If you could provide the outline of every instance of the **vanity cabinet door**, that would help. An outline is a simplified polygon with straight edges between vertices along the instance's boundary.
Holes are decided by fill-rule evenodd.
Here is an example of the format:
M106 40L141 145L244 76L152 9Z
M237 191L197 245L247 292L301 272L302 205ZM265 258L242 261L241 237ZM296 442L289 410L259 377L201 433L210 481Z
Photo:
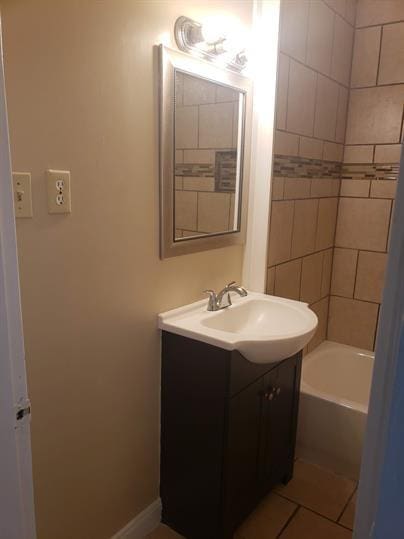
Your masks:
M229 407L227 441L227 449L225 453L225 484L224 521L225 537L231 537L234 530L254 508L259 498L258 480L259 468L258 464L263 412L264 378L262 377L229 400Z
M288 481L291 477L293 470L294 454L300 379L300 358L296 357L283 362L273 371L264 377L265 394L264 399L264 429L262 441L260 462L263 492L266 492L278 483Z

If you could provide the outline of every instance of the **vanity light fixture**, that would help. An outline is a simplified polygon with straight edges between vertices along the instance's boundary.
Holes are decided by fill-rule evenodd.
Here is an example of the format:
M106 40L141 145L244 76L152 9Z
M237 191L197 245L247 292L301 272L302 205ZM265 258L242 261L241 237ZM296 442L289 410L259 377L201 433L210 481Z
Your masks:
M181 15L176 21L174 29L175 40L179 49L212 61L223 63L227 67L240 72L246 67L247 61L245 50L235 50L231 45L231 41L224 31L219 28L210 28L190 18Z

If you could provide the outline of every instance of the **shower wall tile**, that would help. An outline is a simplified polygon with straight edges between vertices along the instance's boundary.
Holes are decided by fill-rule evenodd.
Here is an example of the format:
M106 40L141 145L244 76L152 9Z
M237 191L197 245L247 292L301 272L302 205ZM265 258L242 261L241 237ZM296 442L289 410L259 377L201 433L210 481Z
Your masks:
M268 265L271 266L284 262L290 259L291 244L293 225L294 205L293 201L273 201L272 203L269 242L269 248Z
M284 193L284 199L299 199L310 198L311 184L312 179L306 178L285 178Z
M396 194L397 182L396 180L373 180L371 183L371 187L370 196L374 198L385 198L394 199Z
M287 156L298 156L299 150L299 136L282 131L276 130L275 134L274 151L275 154Z
M330 292L332 273L333 253L333 249L331 248L323 252L323 265L321 283L321 297L327 296Z
M315 199L310 199L308 200L296 200L295 205L291 253L292 258L300 257L314 252L315 248L318 210L319 201Z
M369 0L358 0L356 26L359 27L390 23L395 21L404 20L404 3L400 0L385 0L381 1Z
M352 53L354 30L350 24L337 15L335 18L333 52L332 58L331 75L334 79L343 84L349 85L352 57Z
M286 129L287 100L288 95L287 93L288 89L289 71L290 61L289 57L281 53L279 54L278 67L277 94L276 99L276 127L279 129Z
M284 198L284 190L285 178L281 177L274 177L272 181L272 188L271 197L273 201L278 200L283 200Z
M303 2L300 0L289 0L282 3L281 14L280 41L280 50L285 53L303 62L305 61L306 51L307 32L309 11L309 2Z
M370 145L347 146L347 144L344 148L344 160L343 158L344 163L372 163L373 159L374 150L374 146Z
M335 140L339 143L344 143L345 141L346 126L349 92L345 87L341 86L340 85L339 90L338 107L337 114L336 135Z
M338 84L328 78L321 75L318 75L314 129L314 136L321 139L330 140L335 140L338 103L339 88Z
M315 348L328 337L327 336L328 315L329 309L329 296L328 296L311 305L310 308L314 311L318 318L318 326L316 332L314 336L308 345L308 350L309 352Z
M195 192L175 191L175 204L178 211L176 214L176 227L180 229L197 230L197 193Z
M390 220L391 200L352 198L343 198L340 199L335 242L335 246L366 250L381 251L385 251L387 247L387 240Z
M352 66L351 87L356 88L356 87L375 86L377 77L379 58L379 54L381 35L381 27L372 27L356 31Z
M324 147L323 158L324 160L329 161L341 162L343 159L344 148L343 144L339 144L330 142L324 142Z
M374 349L374 344L379 308L378 304L334 296L330 296L330 302L328 328L328 339L334 341L354 346L368 350Z
M404 96L404 85L395 85L351 90L346 139L346 144L369 144L398 143L400 139L403 110ZM368 111L372 111L371 115Z
M314 303L321 299L321 288L323 268L323 252L319 252L303 258L301 280L301 293L300 298L301 300L310 304Z
M311 0L310 3L308 29L306 63L311 67L323 73L330 74L333 45L333 39L334 13L325 3Z
M217 232L218 230L227 231L229 228L230 202L230 194L214 192L215 193L198 192L198 217L197 215L198 225L197 230L205 232Z
M309 136L313 134L313 130L315 106L317 74L312 70L297 62L291 60L289 76L287 121L286 126L287 130L296 133Z
M387 257L387 253L376 253L361 251L359 254L357 274L355 289L354 295L355 299L363 300L377 303L381 303Z
M302 259L298 259L276 266L275 271L274 291L275 295L295 300L299 300L300 296L300 288L302 265Z
M270 295L274 295L275 275L275 267L270 267L272 268L268 268L267 272L266 287L266 293Z
M335 248L334 251L331 287L331 294L351 298L353 297L355 282L357 267L358 251L351 249Z
M199 105L199 148L229 148L233 147L233 115L234 111L233 107L233 103L221 103L217 104Z
M380 56L380 66L378 84L404 83L404 49L403 45L404 41L404 22L395 24L392 24L384 27L383 32L383 37Z
M370 190L370 180L360 180L346 179L342 179L341 184L340 197L368 197Z
M400 161L401 153L401 148L402 148L401 144L389 144L387 145L378 145L375 147L374 160L375 163L397 163ZM404 41L403 44L404 47Z
M315 246L316 250L320 250L332 247L334 245L334 241L337 218L338 204L338 198L325 198L319 200L317 230L316 235Z
M321 160L323 157L323 148L324 144L322 140L312 138L304 137L300 137L299 152L299 156L311 159Z

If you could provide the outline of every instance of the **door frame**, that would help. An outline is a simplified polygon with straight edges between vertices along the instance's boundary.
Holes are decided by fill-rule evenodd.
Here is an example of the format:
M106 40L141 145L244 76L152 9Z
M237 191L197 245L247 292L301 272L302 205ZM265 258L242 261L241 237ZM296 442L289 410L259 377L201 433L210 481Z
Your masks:
M23 333L20 298L19 277L13 195L4 76L1 22L0 18L0 445L1 449L0 464L0 537L10 539L36 539L35 525L30 434L30 414L23 415L21 419L17 419L17 411L30 408L27 390Z
M403 145L391 235L383 298L375 354L375 361L360 479L354 534L354 539L401 539L404 535L404 517L402 509L402 502L404 487L404 424L403 419L404 407L404 300L404 146Z

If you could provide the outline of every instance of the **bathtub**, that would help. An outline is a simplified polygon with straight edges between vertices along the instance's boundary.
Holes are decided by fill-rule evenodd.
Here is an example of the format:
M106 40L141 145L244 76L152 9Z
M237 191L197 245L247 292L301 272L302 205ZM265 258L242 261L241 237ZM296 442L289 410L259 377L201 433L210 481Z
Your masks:
M374 356L372 352L333 342L325 341L303 359L301 388L297 440L297 456L355 480L359 477L363 440L366 422Z

